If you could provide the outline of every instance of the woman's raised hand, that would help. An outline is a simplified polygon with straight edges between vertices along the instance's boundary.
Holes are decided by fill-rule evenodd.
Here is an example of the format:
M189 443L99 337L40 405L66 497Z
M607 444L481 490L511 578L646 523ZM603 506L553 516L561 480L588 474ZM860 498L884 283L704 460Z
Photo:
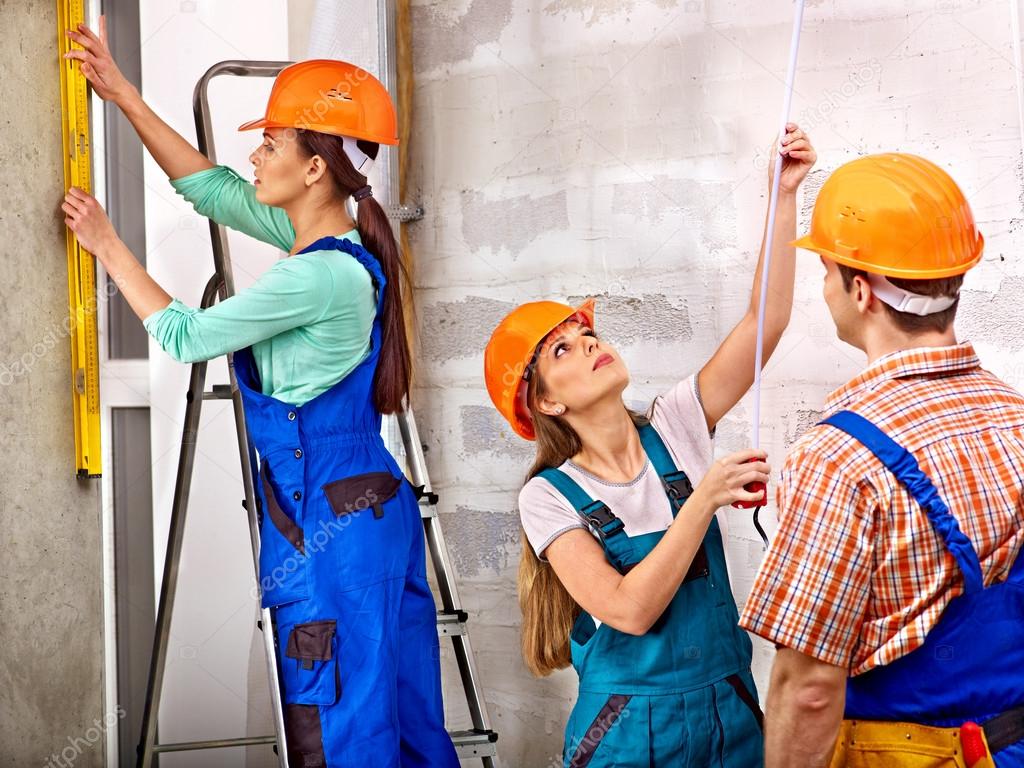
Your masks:
M769 165L769 183L773 177L775 163L779 155L783 157L783 162L780 179L780 191L794 193L805 178L816 161L817 156L808 136L794 123L787 123L786 132L782 139L781 149L777 151L774 144L771 154L771 161Z
M771 469L766 462L767 455L763 450L749 449L726 456L715 461L695 490L699 494L715 508L728 506L737 501L752 502L762 501L766 492L754 493L746 491L743 486L755 482L768 483Z
M97 95L120 106L122 100L136 93L135 87L126 79L113 59L106 41L106 33L105 16L101 15L99 22L100 33L98 36L84 24L79 24L77 31L67 29L66 34L75 42L83 46L83 50L74 49L65 54L64 58L75 59L81 61L81 70Z

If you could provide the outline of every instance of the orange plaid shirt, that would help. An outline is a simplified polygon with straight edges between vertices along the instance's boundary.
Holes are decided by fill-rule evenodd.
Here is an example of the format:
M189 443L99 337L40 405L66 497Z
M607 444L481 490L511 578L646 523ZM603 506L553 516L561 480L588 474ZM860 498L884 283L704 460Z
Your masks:
M858 674L900 658L919 647L952 598L963 592L963 581L955 561L932 528L923 510L867 448L837 428L816 425L800 438L786 459L777 491L779 526L742 614L739 625L765 639ZM827 414L849 409L869 419L915 456L978 553L986 585L1006 579L1024 539L1024 396L982 368L971 344L915 349L885 355L827 399Z

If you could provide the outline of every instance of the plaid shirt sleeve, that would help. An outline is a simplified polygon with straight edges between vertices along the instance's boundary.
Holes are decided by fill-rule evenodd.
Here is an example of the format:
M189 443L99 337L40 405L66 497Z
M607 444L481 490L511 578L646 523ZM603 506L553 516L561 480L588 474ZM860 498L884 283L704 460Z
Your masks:
M873 553L873 493L868 483L859 483L810 441L790 454L783 468L777 493L779 528L760 569L740 620L740 626L772 642L836 666L850 668L869 601Z

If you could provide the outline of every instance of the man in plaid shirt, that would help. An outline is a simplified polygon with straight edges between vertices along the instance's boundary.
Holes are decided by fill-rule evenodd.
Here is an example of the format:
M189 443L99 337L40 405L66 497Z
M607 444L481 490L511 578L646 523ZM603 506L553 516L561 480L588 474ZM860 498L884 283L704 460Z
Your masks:
M779 527L739 622L741 626L777 645L765 709L766 768L836 766L993 766L980 734L965 721L980 722L996 766L1024 766L1024 555L1018 559L1024 536L1024 396L982 368L971 343L957 341L953 325L963 273L980 260L983 244L964 196L945 172L924 159L902 153L863 157L838 169L820 190L809 235L795 244L818 252L825 269L824 294L841 340L867 353L868 368L827 398L828 419L803 435L786 459L777 493ZM934 756L934 762L915 762L914 754Z

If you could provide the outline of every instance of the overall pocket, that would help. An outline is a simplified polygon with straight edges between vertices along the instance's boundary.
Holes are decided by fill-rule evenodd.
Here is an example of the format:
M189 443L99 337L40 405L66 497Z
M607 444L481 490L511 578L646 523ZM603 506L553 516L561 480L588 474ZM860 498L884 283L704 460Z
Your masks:
M294 625L288 636L285 652L282 673L284 688L285 704L306 704L331 705L336 703L341 693L340 674L337 657L337 620L321 620Z
M422 526L412 489L401 475L396 477L387 471L373 471L329 481L322 485L321 510L316 529L312 534L307 530L307 552L326 551L330 572L324 576L342 590L356 590L384 580L404 576L408 570L411 549L417 535L422 537Z
M324 484L322 488L335 515L341 516L360 512L372 508L374 518L379 519L384 515L383 505L397 494L404 478L394 476L389 472L371 472L337 480Z
M310 593L303 529L281 508L270 478L270 467L265 463L261 468L260 481L256 489L256 503L260 521L259 583L262 607L273 607L307 599Z
M265 463L260 474L264 497L267 505L265 511L274 526L280 533L300 554L304 553L304 534L301 526L286 513L279 503L272 486L270 466Z
M601 694L581 692L572 713L563 750L564 768L615 768L626 766L646 765L651 746L649 736L650 723L642 709L635 712L627 706L633 697L629 695L613 694Z

